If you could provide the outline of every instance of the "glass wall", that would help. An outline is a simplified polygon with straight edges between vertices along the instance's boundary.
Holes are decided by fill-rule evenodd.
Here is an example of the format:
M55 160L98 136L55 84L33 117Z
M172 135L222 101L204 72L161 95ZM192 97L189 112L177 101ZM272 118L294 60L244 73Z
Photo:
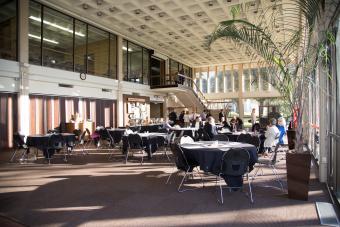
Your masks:
M210 88L209 91L209 93L215 93L216 91L216 67L209 67L209 83L208 87Z
M224 67L222 66L218 66L217 69L217 92L224 92Z
M169 64L169 70L171 83L173 83L177 80L177 76L179 72L179 63L176 61L172 59L170 59Z
M29 63L33 64L46 66L65 70L117 79L117 39L115 35L68 16L64 14L35 2L30 0L29 25Z
M0 1L0 58L10 60L17 60L17 1L15 0L9 0L7 1Z
M150 54L149 50L131 42L126 40L123 40L123 68L124 80L137 83L145 84L149 84L150 64Z
M248 92L250 91L250 86L251 88L250 82L251 84L250 77L250 70L247 68L243 68L243 91Z
M239 90L239 71L237 66L235 65L233 65L233 80L234 78L233 85L233 90L234 92L238 92Z
M51 9L44 7L43 10L43 30L42 53L42 65L55 68L73 71L73 18L70 17Z
M268 80L269 80L267 68L262 67L259 69L260 77L260 86L261 90L266 91L270 90L269 89L269 85Z

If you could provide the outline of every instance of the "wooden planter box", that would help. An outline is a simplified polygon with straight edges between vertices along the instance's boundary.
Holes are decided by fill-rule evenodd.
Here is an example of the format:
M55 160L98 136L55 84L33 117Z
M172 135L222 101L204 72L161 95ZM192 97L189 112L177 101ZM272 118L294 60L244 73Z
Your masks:
M303 200L308 200L309 182L310 176L311 158L311 154L307 153L300 154L294 153L286 153L287 178L288 192L288 197L292 199Z

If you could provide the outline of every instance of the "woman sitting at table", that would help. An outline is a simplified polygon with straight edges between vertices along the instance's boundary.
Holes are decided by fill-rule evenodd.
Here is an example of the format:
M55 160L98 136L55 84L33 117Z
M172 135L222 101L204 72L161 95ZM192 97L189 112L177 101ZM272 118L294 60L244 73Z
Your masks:
M236 121L237 129L238 131L243 129L243 121L238 117L237 116Z
M280 133L279 129L276 126L276 119L274 118L273 117L270 121L269 125L267 127L267 131L266 129L265 136L266 138L264 142L264 147L266 151L265 155L267 155L267 151L271 151L272 146L275 146L278 142L278 140Z
M216 127L214 118L210 116L211 117L208 117L205 126L204 124L204 129L211 139L216 135L218 134Z

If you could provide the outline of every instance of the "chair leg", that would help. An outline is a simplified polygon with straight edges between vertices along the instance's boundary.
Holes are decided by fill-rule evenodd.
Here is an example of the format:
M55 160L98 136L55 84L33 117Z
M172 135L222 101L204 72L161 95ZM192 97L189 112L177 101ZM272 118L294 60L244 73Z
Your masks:
M253 197L251 184L251 180L248 180L249 190L251 203L254 203Z
M176 174L180 171L175 169L177 168L175 167L174 166L175 171L174 171L169 175L165 184L168 184L172 175Z
M219 182L220 196L221 200L220 201L218 199L218 203L219 202L222 204L224 203L223 198L223 190L222 186L221 175L219 175L218 178L219 178Z
M13 162L13 158L14 159L16 154L18 150L19 149L16 149L10 159L10 162Z
M127 150L125 156L125 164L127 164L128 156L129 154L129 150Z
M141 163L139 164L143 165L144 154L144 150L141 150L142 154Z
M271 165L271 167L272 171L276 178L276 182L277 180L280 185L282 191L284 191L282 183L278 176L277 171L274 165Z
M177 192L182 192L187 191L183 189L182 191L181 188L183 184L185 179L186 179L188 173L188 169L185 173L184 177L183 177L179 186L177 190L179 191Z

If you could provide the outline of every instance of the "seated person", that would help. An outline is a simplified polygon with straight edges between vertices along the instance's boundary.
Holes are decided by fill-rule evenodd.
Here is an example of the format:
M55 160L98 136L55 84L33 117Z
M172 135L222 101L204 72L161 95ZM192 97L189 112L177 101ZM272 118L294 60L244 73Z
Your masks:
M169 123L169 121L165 121L163 124L163 129L167 129L168 130L172 128L172 127Z
M259 132L261 128L259 123L255 123L252 127L252 132L256 132L254 131Z
M264 148L267 150L271 150L271 147L276 145L277 141L278 143L278 138L280 134L280 132L278 128L276 126L276 120L277 119L273 118L270 120L270 124L267 127L267 131L265 132L265 136L266 138L264 142Z
M278 128L280 132L279 139L279 144L284 144L283 139L283 138L286 133L286 128L284 127L286 127L284 118L283 117L279 117L278 119L278 123L276 127Z
M228 122L228 121L225 120L223 116L222 120L224 120L222 122L223 128L226 128L230 130L231 131L232 131L232 127L231 126Z
M232 116L234 117L230 120L230 125L232 130L230 131L237 131L238 127L238 124L236 116Z
M238 117L237 116L236 121L237 129L238 131L243 129L243 121Z
M217 131L214 118L210 116L211 117L208 117L205 126L204 124L204 129L211 139L216 135L218 134Z
M195 120L194 122L193 120L191 127L198 128L204 127L203 126L203 124L200 117L198 115Z

